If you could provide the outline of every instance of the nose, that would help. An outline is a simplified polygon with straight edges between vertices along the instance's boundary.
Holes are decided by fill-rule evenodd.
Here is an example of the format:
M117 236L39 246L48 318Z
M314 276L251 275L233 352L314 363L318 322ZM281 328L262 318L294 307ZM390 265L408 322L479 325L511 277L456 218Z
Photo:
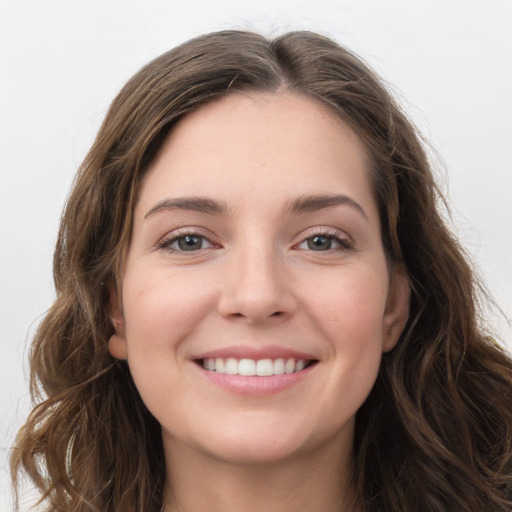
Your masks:
M270 248L264 252L260 247L248 247L240 251L227 261L218 308L219 312L222 316L246 321L247 323L256 325L273 324L291 317L296 309L296 301L292 292L290 279L284 261L276 256L274 251Z

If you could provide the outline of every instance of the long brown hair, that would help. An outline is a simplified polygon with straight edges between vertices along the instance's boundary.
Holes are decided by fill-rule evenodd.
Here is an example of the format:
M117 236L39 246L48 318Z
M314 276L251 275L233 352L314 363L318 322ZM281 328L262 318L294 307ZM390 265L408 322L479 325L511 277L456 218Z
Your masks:
M461 248L445 224L437 208L441 198L417 132L371 70L350 52L327 38L308 32L290 33L271 40L250 32L228 31L202 36L162 55L140 70L117 95L90 151L79 170L61 222L54 260L54 275L57 298L38 329L31 349L31 389L37 403L18 435L11 459L14 480L23 468L41 491L49 512L158 512L161 508L165 470L160 427L142 403L126 364L110 357L106 344L114 329L108 314L110 291L118 287L132 227L132 214L145 170L178 120L209 102L236 91L294 91L317 99L339 114L361 137L373 158L373 184L380 211L383 243L389 258L406 269L412 289L409 322L396 348L384 356L376 385L357 415L355 446L355 482L362 508L368 512L414 511L437 512L480 510L502 512L512 509L512 361L478 326L478 286Z

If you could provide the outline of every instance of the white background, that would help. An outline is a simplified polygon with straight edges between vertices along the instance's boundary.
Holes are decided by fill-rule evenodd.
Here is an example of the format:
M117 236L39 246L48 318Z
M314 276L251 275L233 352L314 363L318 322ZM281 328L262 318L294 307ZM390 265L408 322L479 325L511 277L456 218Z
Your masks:
M2 248L0 252L0 412L0 512L11 510L6 459L13 435L28 411L27 371L26 360L29 341L36 325L53 298L51 260L60 214L76 169L88 149L111 100L127 79L144 63L173 46L201 33L228 28L253 28L268 36L294 29L309 29L328 34L357 52L391 83L407 110L444 161L447 172L440 165L440 180L450 199L455 228L506 316L512 315L512 0L394 0L264 0L140 1L121 0L86 1L0 0L0 221ZM505 345L512 349L512 329L503 316L495 314L491 318Z

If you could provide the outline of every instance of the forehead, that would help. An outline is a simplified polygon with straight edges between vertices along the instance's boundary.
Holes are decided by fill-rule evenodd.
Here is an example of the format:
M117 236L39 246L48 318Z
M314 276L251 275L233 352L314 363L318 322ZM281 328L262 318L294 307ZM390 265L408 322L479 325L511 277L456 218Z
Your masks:
M211 196L243 193L244 198L273 196L277 198L287 193L297 196L308 194L349 193L358 196L373 196L369 180L370 160L366 148L355 132L336 114L318 100L290 92L274 93L232 93L203 107L182 119L168 137L147 172L140 195L141 202L149 204L167 196ZM373 197L359 198L370 201Z

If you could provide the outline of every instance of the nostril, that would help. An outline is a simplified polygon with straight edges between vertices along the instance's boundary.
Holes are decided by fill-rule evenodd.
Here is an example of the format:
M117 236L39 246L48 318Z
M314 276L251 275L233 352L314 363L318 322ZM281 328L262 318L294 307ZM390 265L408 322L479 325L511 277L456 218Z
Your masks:
M269 319L271 317L281 317L284 313L281 311L277 311L272 313L269 315ZM239 312L235 313L234 313L230 316L239 318L247 316L243 313Z

